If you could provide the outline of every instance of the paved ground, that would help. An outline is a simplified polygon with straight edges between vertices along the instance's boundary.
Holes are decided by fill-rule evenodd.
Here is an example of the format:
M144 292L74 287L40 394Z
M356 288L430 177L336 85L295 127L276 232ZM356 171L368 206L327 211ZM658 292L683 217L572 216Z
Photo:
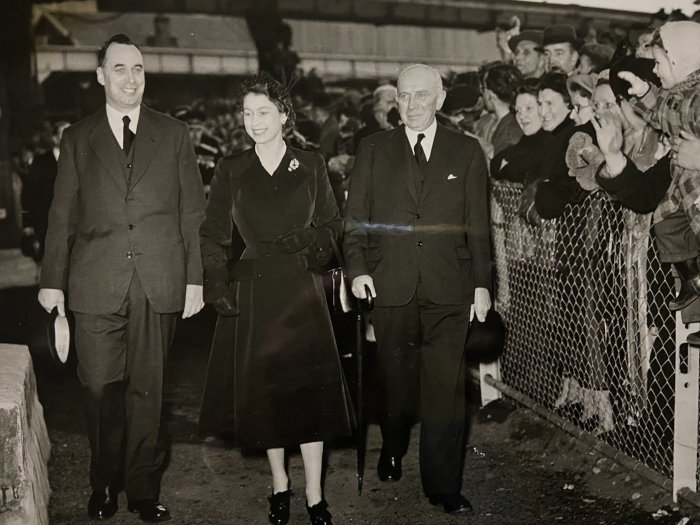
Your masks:
M355 453L350 443L333 443L330 449L325 490L336 524L403 525L434 525L464 523L476 525L584 524L627 525L700 523L695 508L674 506L668 493L603 457L527 410L502 401L476 412L468 450L463 491L475 506L474 514L464 519L446 516L427 503L419 488L416 438L404 462L404 478L396 484L379 483L374 471L380 443L377 426L369 427L367 469L364 493L358 497L355 480ZM172 443L172 459L163 479L162 499L172 510L175 525L265 524L270 480L265 456L243 456L239 450L205 445L195 432L207 354L210 325L206 317L181 325L169 369L167 407ZM30 342L41 396L52 445L50 479L53 492L49 509L52 525L89 524L84 507L90 494L87 480L88 450L74 370L70 366L62 369L47 361L42 347L44 315L32 304L37 290L29 288L0 293L1 332L8 342ZM290 459L292 485L296 492L293 502L291 524L309 523L304 509L303 474L299 453ZM116 525L140 523L125 510L126 500L122 493L119 512L109 523Z

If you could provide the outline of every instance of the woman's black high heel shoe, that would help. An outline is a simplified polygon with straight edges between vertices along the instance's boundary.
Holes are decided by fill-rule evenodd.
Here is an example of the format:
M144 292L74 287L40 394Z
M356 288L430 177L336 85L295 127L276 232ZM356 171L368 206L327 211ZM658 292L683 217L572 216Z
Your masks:
M270 505L268 516L270 523L277 525L285 525L288 523L290 516L290 500L292 493L291 489L286 491L273 494L267 498Z
M328 503L324 500L320 500L322 501L310 507L308 506L306 507L310 518L310 523L313 525L332 525L331 516L330 512L328 510Z

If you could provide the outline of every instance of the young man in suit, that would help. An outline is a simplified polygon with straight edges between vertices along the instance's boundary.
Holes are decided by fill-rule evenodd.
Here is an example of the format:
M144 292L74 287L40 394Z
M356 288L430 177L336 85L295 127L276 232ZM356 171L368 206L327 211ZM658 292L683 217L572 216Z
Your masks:
M445 98L440 75L432 68L418 63L405 69L398 77L398 107L404 126L372 135L361 142L352 174L347 207L344 249L354 296L365 299L365 288L376 299L372 317L377 341L380 393L380 421L383 443L377 468L380 480L398 480L401 476L401 457L406 453L410 428L420 404L421 408L420 465L423 490L433 504L442 504L446 513L465 513L471 511L471 503L461 495L466 416L464 347L472 306L479 321L483 321L490 307L491 256L486 163L478 142L437 124L435 117Z
M111 37L98 52L97 78L105 90L107 106L64 131L48 231L38 300L48 312L55 308L64 316L67 306L74 314L79 378L84 390L91 455L90 480L93 491L87 506L92 519L107 519L116 513L118 489L125 487L130 511L139 513L143 521L156 522L171 519L168 509L159 502L160 476L166 455L161 424L164 364L174 333L178 311L186 319L202 309L202 266L197 232L203 219L204 201L202 184L186 124L141 105L145 83L143 60L138 47L122 34Z

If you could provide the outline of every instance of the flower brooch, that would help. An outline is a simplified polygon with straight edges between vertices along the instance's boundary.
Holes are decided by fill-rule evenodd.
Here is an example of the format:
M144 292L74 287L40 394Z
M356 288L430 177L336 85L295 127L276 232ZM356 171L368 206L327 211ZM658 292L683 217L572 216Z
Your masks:
M290 171L291 172L296 170L299 166L299 162L296 158L292 158L288 167L288 171Z

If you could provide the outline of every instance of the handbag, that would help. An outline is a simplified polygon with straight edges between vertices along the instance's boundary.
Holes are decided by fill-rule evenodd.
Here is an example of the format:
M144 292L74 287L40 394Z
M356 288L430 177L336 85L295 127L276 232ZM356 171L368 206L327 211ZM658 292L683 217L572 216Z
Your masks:
M487 314L484 322L479 322L475 315L469 326L465 346L465 355L468 360L484 363L491 363L499 359L504 352L506 333L506 328L500 314L491 308Z
M345 262L342 254L334 238L331 238L331 243L337 266L328 270L331 276L332 286L332 305L335 311L342 313L347 313L351 311L353 303L349 291L350 287L345 269Z

